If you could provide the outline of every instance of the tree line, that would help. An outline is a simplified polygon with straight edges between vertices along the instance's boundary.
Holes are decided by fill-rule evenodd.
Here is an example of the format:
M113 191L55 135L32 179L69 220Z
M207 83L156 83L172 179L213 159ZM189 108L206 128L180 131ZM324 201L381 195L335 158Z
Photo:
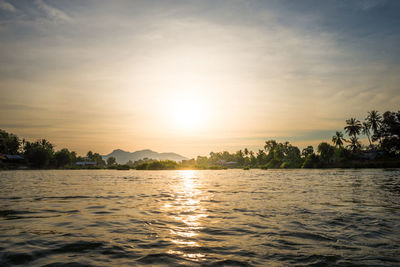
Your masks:
M68 150L67 148L63 148L57 151L54 150L54 145L45 139L41 139L31 142L24 139L21 140L18 136L0 129L0 154L11 155L20 155L25 159L25 163L30 167L35 169L58 168L72 168L77 167L75 162L85 162L90 161L95 162L95 167L100 168L106 166L106 162L104 161L99 153L94 153L91 151L87 152L86 156L77 156L76 152ZM0 167L5 168L4 162Z
M31 142L0 129L0 154L20 155L25 158L29 167L38 169L47 168L102 168L125 169L200 169L245 168L326 168L337 167L341 168L354 167L400 167L400 111L395 112L387 111L381 115L378 111L374 110L368 112L363 122L355 118L350 118L345 121L344 132L338 131L331 137L332 144L322 141L314 152L314 146L308 146L301 150L288 142L278 142L274 140L268 140L262 148L255 152L245 148L234 153L224 152L212 152L207 156L199 156L195 159L187 160L178 163L170 160L159 161L152 159L144 159L134 162L130 161L123 165L117 164L115 158L110 156L105 162L100 154L88 151L85 157L77 156L76 152L64 148L56 151L50 142L44 139ZM77 166L76 162L88 162L94 162L92 166ZM362 145L360 139L363 135L369 143ZM0 168L7 168L7 166L0 162Z
M308 146L301 150L288 142L278 142L275 140L270 140L266 141L264 147L256 152L250 151L246 148L238 151L234 153L230 153L226 151L217 153L211 152L208 158L199 156L193 163L201 166L225 164L228 162L235 162L237 167L266 168L334 168L369 167L400 167L400 111L394 112L388 111L381 115L376 109L368 112L365 118L362 122L355 118L350 118L345 121L344 132L338 130L331 138L332 144L325 142L320 142L315 152L313 146ZM369 144L362 145L360 139L361 136L365 136Z

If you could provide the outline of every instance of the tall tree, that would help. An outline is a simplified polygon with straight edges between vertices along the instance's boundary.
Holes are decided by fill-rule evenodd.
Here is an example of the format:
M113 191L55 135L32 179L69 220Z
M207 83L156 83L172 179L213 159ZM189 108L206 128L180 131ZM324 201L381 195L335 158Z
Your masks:
M354 118L349 118L351 119L346 120L347 126L344 127L344 129L348 135L355 137L360 134L360 133L362 126L359 120L358 120Z
M108 158L107 159L107 166L112 166L116 164L116 158L114 157L110 157Z
M273 149L277 146L277 142L274 140L269 140L265 142L264 148L267 153L268 154L273 151Z
M0 129L0 153L5 154L13 154L11 155L17 154L20 146L20 142L18 137L16 135L12 134Z
M250 164L253 166L257 165L257 158L253 155L256 154L252 151L249 151L250 159Z
M244 159L242 150L240 150L236 152L236 161L237 161L239 165L243 165L245 161Z
M352 152L354 153L358 151L361 147L361 145L358 138L356 136L352 136L349 141L349 145L346 147L349 147Z
M308 146L302 150L302 154L304 158L305 158L310 155L314 153L314 150L312 146Z
M378 111L374 110L370 111L369 111L367 116L365 119L366 121L370 126L373 132L372 141L375 141L381 138L380 137L379 129L382 123L382 117L379 113Z
M47 168L54 154L53 145L45 139L42 139L32 143L30 142L26 142L25 145L24 149L25 153L24 154L25 156L28 160L31 166L35 168Z
M323 142L318 145L317 149L320 154L321 159L326 162L332 161L331 160L334 154L334 147L325 142Z
M335 146L342 147L344 143L342 142L345 141L344 136L343 138L343 133L338 131L337 130L335 134L332 138L332 141Z
M390 155L400 155L400 111L394 112L387 111L383 114L383 118L381 127L380 131L381 141L381 149L386 153Z
M74 159L77 156L68 150L69 149L64 148L56 152L55 153L53 158L55 166L59 168L62 167L64 167L73 163Z
M366 135L370 144L370 148L372 145L372 144L370 136L370 130L371 126L370 125L368 122L363 122L362 124L362 128L361 130L364 135Z
M256 155L258 156L256 156L257 158L258 164L261 165L266 163L266 155L264 151L265 150L260 149L259 150Z
M247 157L249 155L249 151L246 147L244 150L244 153Z

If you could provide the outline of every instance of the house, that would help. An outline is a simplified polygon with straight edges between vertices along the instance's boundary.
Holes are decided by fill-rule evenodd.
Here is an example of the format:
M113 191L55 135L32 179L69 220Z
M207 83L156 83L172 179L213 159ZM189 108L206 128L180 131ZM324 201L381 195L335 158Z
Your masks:
M237 162L233 161L228 161L228 162L224 160L221 160L215 163L218 164L222 166L231 167L233 167L237 165Z
M18 155L1 154L0 155L0 160L5 163L25 163L25 159L22 156Z
M0 165L4 165L8 167L6 168L17 169L22 169L27 168L27 163L24 157L23 157L19 155L1 154L0 155Z
M80 166L93 166L97 165L97 163L92 161L80 161L75 163L77 164L75 165Z
M361 152L361 153L359 157L362 159L373 160L378 156L382 155L382 152L378 151L365 151Z

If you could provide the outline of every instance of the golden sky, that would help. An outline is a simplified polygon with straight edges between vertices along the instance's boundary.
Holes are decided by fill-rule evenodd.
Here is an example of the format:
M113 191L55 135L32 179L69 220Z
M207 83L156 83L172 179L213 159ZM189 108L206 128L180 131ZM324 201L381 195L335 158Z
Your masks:
M12 1L0 0L0 93L0 128L29 139L46 138L56 145L57 149L67 147L82 154L90 150L106 154L117 148L132 151L148 148L160 152L175 152L191 157L221 150L233 151L246 147L257 149L268 139L288 140L297 145L315 144L322 140L330 140L335 131L343 129L345 119L351 117L364 118L368 110L377 109L381 112L400 109L400 70L399 66L400 42L399 1L133 1Z

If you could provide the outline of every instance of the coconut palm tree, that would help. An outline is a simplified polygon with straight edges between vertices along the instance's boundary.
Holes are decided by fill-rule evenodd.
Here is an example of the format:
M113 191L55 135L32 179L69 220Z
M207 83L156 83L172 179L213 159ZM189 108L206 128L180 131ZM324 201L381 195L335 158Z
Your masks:
M347 141L343 138L343 133L338 131L337 130L335 134L332 138L332 142L333 142L335 146L342 147L344 143L343 142L343 141Z
M366 118L367 123L369 123L371 128L373 132L372 141L376 141L376 140L380 139L380 135L379 130L382 123L382 117L379 113L378 111L374 110L368 112L368 116Z
M362 126L359 120L358 120L354 118L349 118L351 119L346 120L347 125L344 129L348 135L355 137L360 134L360 133Z
M356 136L352 136L349 140L349 144L350 143L347 147L351 149L353 151L351 152L356 152L361 146L361 145L358 138Z
M277 142L274 140L267 140L269 141L265 141L265 143L264 148L268 155L277 145Z
M249 151L246 147L244 150L244 155L245 153L246 157L249 155Z
M361 130L364 135L366 135L370 144L370 148L372 145L372 143L370 137L370 131L371 125L367 122L363 122L362 124L362 128Z

